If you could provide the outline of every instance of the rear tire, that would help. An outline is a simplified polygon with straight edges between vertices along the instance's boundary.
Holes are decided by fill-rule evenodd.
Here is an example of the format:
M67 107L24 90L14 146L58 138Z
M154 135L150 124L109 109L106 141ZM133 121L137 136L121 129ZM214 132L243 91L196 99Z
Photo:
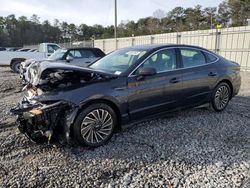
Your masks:
M231 89L229 85L227 83L223 82L219 84L218 84L214 90L212 94L211 104L210 105L213 110L217 112L223 111L227 106L230 100L231 94Z
M11 68L15 73L19 73L20 72L20 68L21 62L20 61L16 61L11 64Z
M116 114L115 113L113 109L109 106L103 103L96 103L98 104L93 104L84 109L78 116L73 126L73 132L75 140L81 145L84 146L96 147L100 146L104 144L112 137L114 130L118 123Z

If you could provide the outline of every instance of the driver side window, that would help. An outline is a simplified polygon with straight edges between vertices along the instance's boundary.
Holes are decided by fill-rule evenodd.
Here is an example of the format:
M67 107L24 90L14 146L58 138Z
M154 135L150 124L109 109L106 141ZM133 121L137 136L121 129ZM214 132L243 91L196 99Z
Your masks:
M176 61L175 49L164 49L166 50L162 50L154 54L150 57L137 69L133 75L137 75L138 74L140 69L142 68L149 67L155 68L157 73L174 70L175 69L177 68Z

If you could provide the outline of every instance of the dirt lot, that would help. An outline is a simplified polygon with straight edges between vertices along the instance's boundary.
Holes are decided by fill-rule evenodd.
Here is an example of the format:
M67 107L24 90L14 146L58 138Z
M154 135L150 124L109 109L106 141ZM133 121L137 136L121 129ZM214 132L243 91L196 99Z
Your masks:
M172 114L170 116L143 122L132 125L115 135L107 145L91 150L86 148L54 145L52 146L39 145L29 142L16 128L15 119L8 114L10 108L16 104L21 97L21 85L17 75L10 72L8 68L0 68L0 187L119 187L160 187L250 187L250 73L242 72L242 85L240 94L231 101L227 109L221 113L217 113L204 109L194 109Z

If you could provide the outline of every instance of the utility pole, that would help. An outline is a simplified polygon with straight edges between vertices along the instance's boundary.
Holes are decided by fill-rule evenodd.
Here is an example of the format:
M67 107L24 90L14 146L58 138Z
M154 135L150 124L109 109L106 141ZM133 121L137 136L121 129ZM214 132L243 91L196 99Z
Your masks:
M114 32L115 44L116 50L117 48L117 0L114 0L115 15L115 23Z
M211 29L213 29L213 26L212 21L213 23L212 11L210 13L210 19Z

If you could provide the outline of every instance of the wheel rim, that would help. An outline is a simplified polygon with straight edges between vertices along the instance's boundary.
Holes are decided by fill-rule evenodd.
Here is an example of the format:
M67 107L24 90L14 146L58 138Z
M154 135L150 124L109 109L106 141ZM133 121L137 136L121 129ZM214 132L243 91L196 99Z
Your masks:
M230 95L228 87L224 86L220 86L222 87L219 87L215 94L215 104L218 109L221 110L225 108L229 100L229 95Z
M81 134L83 138L86 142L91 143L93 144L102 142L106 140L111 135L113 128L113 120L111 115L107 110L101 109L96 109L87 114L83 120L81 126Z

